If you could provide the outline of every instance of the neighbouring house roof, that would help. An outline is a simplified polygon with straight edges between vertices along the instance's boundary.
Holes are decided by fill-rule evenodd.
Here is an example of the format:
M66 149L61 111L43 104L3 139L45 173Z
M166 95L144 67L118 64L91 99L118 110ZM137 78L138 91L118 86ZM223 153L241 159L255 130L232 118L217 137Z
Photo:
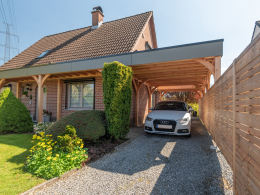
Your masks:
M256 21L255 24L255 25L252 37L251 42L260 32L260 21Z
M152 11L121 19L103 23L98 29L91 30L91 26L79 29L69 31L44 37L28 48L1 66L0 67L0 71L3 70L20 68L68 61L92 58L117 54L132 52L134 46L146 24L152 16ZM42 53L49 50L43 57L39 58Z

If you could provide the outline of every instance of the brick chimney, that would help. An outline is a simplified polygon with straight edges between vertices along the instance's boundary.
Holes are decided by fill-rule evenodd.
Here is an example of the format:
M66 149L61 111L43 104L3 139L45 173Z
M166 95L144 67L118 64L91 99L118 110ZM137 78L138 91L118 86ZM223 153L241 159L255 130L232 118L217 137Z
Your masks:
M98 28L103 22L103 17L104 17L102 8L99 6L98 7L94 7L93 10L95 10L91 12L92 14L92 28L94 27Z

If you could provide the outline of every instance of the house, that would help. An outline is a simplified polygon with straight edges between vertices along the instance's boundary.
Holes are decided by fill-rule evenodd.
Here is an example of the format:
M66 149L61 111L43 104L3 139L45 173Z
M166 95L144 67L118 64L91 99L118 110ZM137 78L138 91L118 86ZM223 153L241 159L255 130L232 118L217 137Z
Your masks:
M255 27L254 28L252 37L251 42L255 37L256 39L256 37L260 32L260 21L256 21L255 23Z
M223 53L223 39L163 48L157 48L157 44L155 28L153 16L153 12L148 12L108 22L103 22L104 14L101 7L96 7L92 12L92 26L56 34L44 37L34 44L0 67L0 89L3 87L10 87L15 95L27 106L33 118L39 122L43 122L42 110L45 109L52 113L53 120L57 120L66 115L73 112L84 109L104 110L102 84L102 77L101 73L104 62L118 61L128 66L131 66L134 72L133 85L133 93L131 113L131 124L140 125L143 123L150 107L160 100L161 95L168 91L185 90L193 91L202 96L210 86L210 75L214 74L215 80L219 78L221 70L221 57ZM28 97L20 97L24 91L28 91Z

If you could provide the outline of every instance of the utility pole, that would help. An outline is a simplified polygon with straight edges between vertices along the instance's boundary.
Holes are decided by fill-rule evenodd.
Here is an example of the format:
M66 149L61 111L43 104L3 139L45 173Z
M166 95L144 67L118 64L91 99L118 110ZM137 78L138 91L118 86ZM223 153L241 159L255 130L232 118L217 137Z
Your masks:
M14 49L18 50L18 54L19 53L19 49L17 48L12 47L10 44L10 37L13 36L17 37L18 39L18 44L19 42L19 36L15 35L10 33L10 26L14 26L12 24L6 23L4 21L4 23L6 26L6 32L2 31L0 31L0 33L2 33L6 34L5 44L0 44L0 46L6 47L5 48L4 59L4 63L5 63L10 60L10 49Z

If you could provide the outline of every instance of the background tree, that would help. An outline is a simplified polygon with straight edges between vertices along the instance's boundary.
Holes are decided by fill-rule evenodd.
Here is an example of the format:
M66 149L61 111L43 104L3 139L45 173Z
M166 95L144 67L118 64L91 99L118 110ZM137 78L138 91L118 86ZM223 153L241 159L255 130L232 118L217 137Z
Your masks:
M199 97L197 93L196 92L192 92L188 91L183 92L179 91L181 92L169 92L164 95L162 99L165 100L178 100L192 103L197 102L198 102Z

